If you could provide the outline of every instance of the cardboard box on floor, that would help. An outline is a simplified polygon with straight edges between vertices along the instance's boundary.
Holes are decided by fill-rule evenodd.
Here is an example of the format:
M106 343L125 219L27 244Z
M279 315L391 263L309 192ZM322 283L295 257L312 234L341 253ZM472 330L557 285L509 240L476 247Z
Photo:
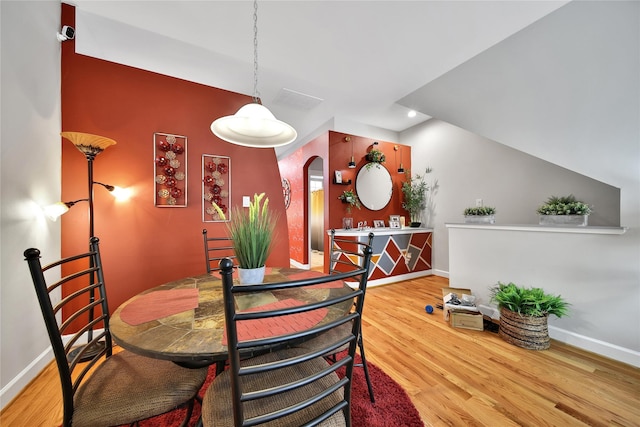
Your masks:
M462 328L483 331L484 327L483 315L479 312L464 310L454 309L450 311L450 323L452 327L457 328Z
M447 287L442 288L443 300L443 313L445 320L450 321L451 325L455 327L474 329L478 329L478 322L481 331L483 323L482 321L483 317L476 306L466 306L451 304L447 303L449 295L453 293L461 300L463 294L472 295L472 290L465 288L456 288ZM456 312L455 321L450 314L454 309Z

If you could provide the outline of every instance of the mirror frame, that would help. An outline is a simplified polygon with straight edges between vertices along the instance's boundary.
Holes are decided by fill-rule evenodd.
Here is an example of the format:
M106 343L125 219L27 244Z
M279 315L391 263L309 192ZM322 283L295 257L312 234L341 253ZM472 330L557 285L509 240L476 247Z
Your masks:
M391 175L384 165L374 162L370 162L361 168L356 176L355 189L361 204L368 209L374 211L378 211L383 209L389 204L392 199L393 193L393 181ZM386 187L388 184L388 194Z

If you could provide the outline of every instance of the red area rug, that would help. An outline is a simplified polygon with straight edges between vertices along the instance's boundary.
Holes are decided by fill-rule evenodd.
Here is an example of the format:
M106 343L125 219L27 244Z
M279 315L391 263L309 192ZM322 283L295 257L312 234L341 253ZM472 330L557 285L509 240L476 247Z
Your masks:
M404 390L378 367L368 362L369 372L374 390L375 403L370 402L363 370L361 367L354 368L354 373L352 395L352 427L424 427L417 410ZM141 422L140 427L163 427L178 426L186 414L185 409L178 409L169 413ZM200 414L200 406L196 402L189 426L195 426ZM215 367L212 367L200 393L203 394L215 376ZM356 362L361 361L357 355Z

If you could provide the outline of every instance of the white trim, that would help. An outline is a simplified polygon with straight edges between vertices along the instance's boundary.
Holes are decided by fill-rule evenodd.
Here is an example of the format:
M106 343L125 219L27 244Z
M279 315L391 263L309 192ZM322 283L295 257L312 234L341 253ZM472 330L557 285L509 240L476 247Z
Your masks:
M19 373L6 384L0 391L0 407L4 408L41 372L55 359L53 353L52 347L48 346L42 353L33 360ZM62 336L63 344L67 344L71 338L71 335ZM86 333L79 338L79 342L86 342ZM95 329L93 334L101 334L105 329Z
M310 264L303 264L292 259L290 259L290 265L296 268L298 268L306 270L310 270Z
M629 227L613 227L591 226L575 226L571 227L561 226L525 225L509 225L487 224L453 223L445 223L446 228L460 228L481 229L492 230L515 231L545 232L558 233L598 234L617 235L625 234Z
M569 331L549 325L549 333L550 337L556 340L608 358L628 364L640 368L640 352L635 351L609 343L595 339Z
M25 367L24 369L8 382L0 391L0 397L1 407L4 408L49 364L53 359L53 352L51 346L50 346L45 350Z

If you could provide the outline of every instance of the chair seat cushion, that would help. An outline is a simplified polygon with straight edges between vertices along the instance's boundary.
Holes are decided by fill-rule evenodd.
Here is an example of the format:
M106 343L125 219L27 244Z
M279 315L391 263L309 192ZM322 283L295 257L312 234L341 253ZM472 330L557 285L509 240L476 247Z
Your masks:
M231 378L230 371L226 370L215 379L207 391L203 401L202 421L205 427L225 427L234 425L231 389ZM295 390L279 394L272 397L252 401L244 403L244 417L248 418L269 413L300 402L338 382L340 378L333 372L321 380ZM324 358L316 358L301 364L273 371L266 374L249 375L241 378L246 391L267 388L271 385L279 385L294 381L317 372L329 365ZM286 427L303 425L343 399L342 388L328 397L306 409L276 420L260 425L267 427ZM299 353L294 349L287 349L266 354L242 361L243 365L252 365L289 358ZM320 425L325 427L346 425L342 410L338 412Z
M74 427L90 426L94 427L127 424L167 412L172 410L193 398L202 386L207 376L207 368L190 369L181 367L172 362L145 357L126 351L122 351L105 360L82 384L75 396L73 422Z

